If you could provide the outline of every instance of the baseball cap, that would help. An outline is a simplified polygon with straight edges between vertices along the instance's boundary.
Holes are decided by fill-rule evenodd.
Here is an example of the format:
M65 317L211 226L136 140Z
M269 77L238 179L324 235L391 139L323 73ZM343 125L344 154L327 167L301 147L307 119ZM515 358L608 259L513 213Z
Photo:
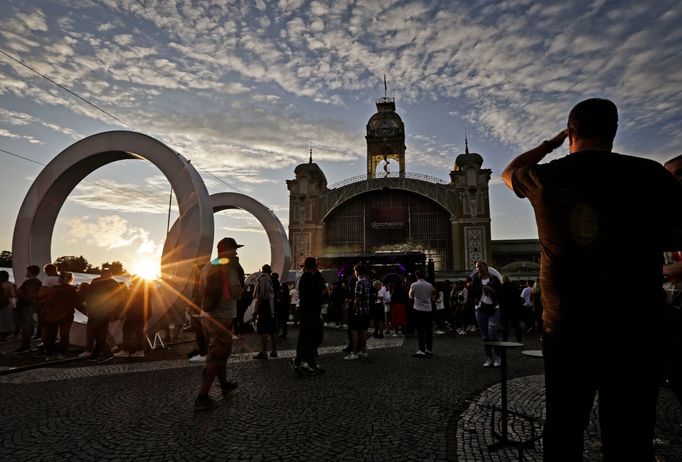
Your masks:
M243 245L238 245L234 238L229 237L227 237L220 240L217 245L217 249L220 251L221 250L226 250L235 249L243 247Z

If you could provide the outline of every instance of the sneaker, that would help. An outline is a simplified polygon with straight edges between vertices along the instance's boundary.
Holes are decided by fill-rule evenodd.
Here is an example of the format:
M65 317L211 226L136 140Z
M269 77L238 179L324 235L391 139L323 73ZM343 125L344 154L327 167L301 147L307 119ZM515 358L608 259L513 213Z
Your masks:
M273 358L277 358L278 356L278 355L277 351L272 351L269 356Z
M211 398L207 396L203 399L200 399L197 397L194 402L194 411L201 411L210 410L216 407L217 405L216 401Z
M501 359L498 357L496 357L493 363L493 367L500 367L501 365Z
M232 382L227 381L225 385L220 385L222 395L224 398L228 396L230 392L234 391L238 387L238 383Z
M360 357L354 353L351 352L351 353L344 357L344 361L345 360L349 361L356 360L360 359Z
M303 374L301 370L299 365L296 365L295 360L293 359L289 361L289 364L290 366L299 377L302 377Z
M85 351L77 355L77 357L82 358L89 358L92 356L92 352L88 351Z
M359 352L358 352L357 356L359 356L357 357L361 359L363 358L367 358L368 356L367 352L361 352L363 351Z
M444 335L445 333L445 331L439 329L434 332L434 334L439 335Z
M433 356L433 352L430 350L426 349L425 352L426 355L429 356Z
M267 353L263 352L261 352L254 356L253 359L257 359L259 360L264 359L268 359Z
M142 350L140 350L130 354L130 357L141 358L141 357L145 357L145 352Z
M390 335L391 333L391 331L390 330L386 330L384 333L384 335Z
M492 359L488 357L485 362L483 366L484 367L490 367L494 364L493 363Z
M124 349L113 354L114 357L119 358L126 358L130 356L130 353Z
M412 355L414 357L426 357L426 353L424 351L420 350L419 350Z
M13 351L14 353L21 354L27 354L31 352L31 349L29 348L25 348L21 347Z
M195 362L204 363L206 360L206 356L204 355L197 355L192 357L188 360L191 362Z

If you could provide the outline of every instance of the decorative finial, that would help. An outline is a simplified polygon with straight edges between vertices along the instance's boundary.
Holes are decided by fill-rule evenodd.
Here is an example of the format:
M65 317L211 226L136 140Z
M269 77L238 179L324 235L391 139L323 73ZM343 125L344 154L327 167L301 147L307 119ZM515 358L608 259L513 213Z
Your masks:
M469 154L468 142L466 128L465 129L465 154Z
M312 156L312 147L310 147L309 163L311 164L313 163Z
M384 84L385 94L385 98L387 98L387 89L386 74L384 74Z

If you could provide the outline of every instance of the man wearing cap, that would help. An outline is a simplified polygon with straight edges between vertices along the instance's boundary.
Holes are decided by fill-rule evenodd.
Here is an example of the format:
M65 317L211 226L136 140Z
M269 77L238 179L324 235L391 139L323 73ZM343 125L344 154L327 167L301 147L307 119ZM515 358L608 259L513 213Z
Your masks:
M290 363L295 372L300 375L304 373L311 375L317 375L324 371L316 364L317 356L317 349L323 340L323 324L320 316L323 292L325 285L324 279L317 269L316 258L307 256L303 265L303 273L298 282L298 286L300 305L300 328L296 354L296 358Z
M202 322L208 338L208 349L205 366L202 373L202 382L199 393L195 401L195 410L202 410L209 409L217 405L208 395L210 389L217 376L224 397L232 390L236 388L237 384L226 380L226 364L232 349L232 320L236 315L236 304L243 291L243 282L239 275L244 273L238 262L237 249L241 247L233 238L223 238L217 245L218 257L206 264L202 270L200 282L203 293L201 307L204 312Z
M255 301L253 314L255 318L257 334L260 336L261 350L253 359L268 359L267 350L268 336L270 336L272 344L272 348L271 357L277 357L276 339L277 325L274 312L275 294L272 277L271 276L272 270L269 264L263 265L261 274L257 278L254 290L254 297Z

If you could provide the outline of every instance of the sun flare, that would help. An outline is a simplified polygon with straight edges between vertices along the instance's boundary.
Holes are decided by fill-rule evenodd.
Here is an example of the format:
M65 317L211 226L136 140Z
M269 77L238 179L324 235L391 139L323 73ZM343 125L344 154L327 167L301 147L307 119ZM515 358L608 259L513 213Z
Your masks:
M156 279L160 277L160 266L159 262L150 258L139 258L135 263L132 269L132 273L139 276L144 279L151 280Z

